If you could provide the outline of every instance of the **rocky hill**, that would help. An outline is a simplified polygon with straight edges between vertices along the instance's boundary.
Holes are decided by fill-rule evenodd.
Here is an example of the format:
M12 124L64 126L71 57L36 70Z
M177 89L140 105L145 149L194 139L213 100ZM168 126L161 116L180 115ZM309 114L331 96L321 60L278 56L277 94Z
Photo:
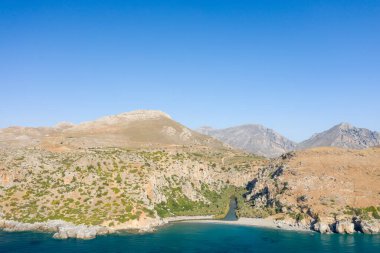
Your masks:
M363 128L358 128L351 125L347 123L342 123L337 125L326 131L314 135L309 139L300 143L297 147L299 149L305 149L315 147L329 146L346 148L353 149L363 149L375 146L380 145L380 133Z
M267 157L276 157L282 154L295 149L296 143L289 140L279 134L271 129L265 127L261 125L245 125L223 129L213 129L209 127L204 127L197 130L199 132L213 137L231 146L248 152Z
M147 230L162 223L164 218L186 215L222 215L229 203L230 196L243 189L245 185L267 161L259 157L230 149L214 139L192 131L171 119L167 114L155 111L138 111L107 117L77 125L64 123L52 128L28 128L16 127L0 130L0 226L13 230L22 230L36 227L29 225L20 225L16 222L40 224L39 228L62 223L50 222L56 220L68 222L75 224L94 225L112 229L132 229ZM69 233L64 229L65 233L56 235L60 238L75 237L78 233Z
M187 145L210 146L222 148L223 144L213 139L195 132L174 121L165 113L158 111L141 110L104 117L90 122L86 122L76 125L68 123L61 123L54 127L24 128L26 127L12 127L0 130L0 147L37 147L48 150L55 151L60 151L75 150L79 148L125 147L153 147L173 145Z
M277 220L290 220L296 225L313 228L323 233L329 232L350 233L357 231L368 233L379 233L380 226L380 148L374 148L363 150L351 150L329 147L331 148L320 148L290 153L272 161L270 165L262 169L254 180L249 184L248 191L245 196L247 206L242 206L240 212L241 216L264 217L270 216Z

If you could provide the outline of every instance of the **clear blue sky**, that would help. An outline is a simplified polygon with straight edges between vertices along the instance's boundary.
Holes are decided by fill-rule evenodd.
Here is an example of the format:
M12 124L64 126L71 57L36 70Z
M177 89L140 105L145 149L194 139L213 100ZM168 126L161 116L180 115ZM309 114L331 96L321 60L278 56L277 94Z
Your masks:
M246 0L143 1L51 0L0 0L0 127L15 125L37 126L54 124L64 120L76 123L105 115L138 109L159 109L171 114L174 119L192 128L204 125L226 127L246 123L260 123L274 129L292 139L299 141L340 122L349 122L358 126L380 131L380 1L320 0Z

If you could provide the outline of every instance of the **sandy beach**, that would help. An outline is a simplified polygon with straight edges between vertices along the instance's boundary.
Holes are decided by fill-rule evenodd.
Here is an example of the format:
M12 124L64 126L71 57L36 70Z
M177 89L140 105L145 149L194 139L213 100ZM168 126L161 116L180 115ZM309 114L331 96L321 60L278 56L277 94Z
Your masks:
M175 217L171 217L165 218L163 219L165 223L178 222L183 222L200 221L209 221L213 220L213 216L177 216Z
M310 232L312 231L308 228L299 226L295 226L284 222L282 221L275 221L271 219L249 218L241 218L235 221L216 220L214 219L184 219L184 217L181 218L183 219L177 220L177 222L200 223L224 224L229 225L252 226L256 227L260 227L276 229L286 230L297 231Z

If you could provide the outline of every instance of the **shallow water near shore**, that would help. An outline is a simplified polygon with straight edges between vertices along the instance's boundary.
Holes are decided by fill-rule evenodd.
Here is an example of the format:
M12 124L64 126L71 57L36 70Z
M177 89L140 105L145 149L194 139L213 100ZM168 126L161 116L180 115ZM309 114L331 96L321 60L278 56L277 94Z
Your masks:
M106 236L101 236L93 240L56 240L51 238L52 234L27 232L11 233L0 231L0 253L16 252L20 253L29 252L37 252L41 253L50 252L58 253L87 252L117 253L122 252L263 252L267 253L284 252L380 252L380 235L365 235L361 234L349 235L322 235L312 232L308 233L242 226L234 226L219 224L174 223L159 229L156 233L139 234L124 233Z

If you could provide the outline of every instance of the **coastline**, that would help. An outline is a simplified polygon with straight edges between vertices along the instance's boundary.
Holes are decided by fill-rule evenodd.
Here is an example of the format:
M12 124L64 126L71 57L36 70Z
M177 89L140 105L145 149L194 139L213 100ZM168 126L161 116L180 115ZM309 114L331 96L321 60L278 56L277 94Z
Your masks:
M314 229L307 225L288 220L276 220L269 218L240 218L234 221L222 220L215 219L215 216L178 216L175 217L148 219L140 221L135 220L128 223L113 227L105 226L77 225L60 220L50 220L45 222L29 223L25 223L7 220L0 220L0 229L7 232L35 231L53 233L53 238L58 239L66 239L70 238L81 239L94 239L96 236L112 234L122 232L129 232L146 233L153 232L163 226L173 223L192 223L215 224L220 224L236 226L244 226L257 227L289 231L304 232L314 232L329 233L320 228L318 230L314 224ZM348 230L345 223L338 223L338 227L336 233L343 234L345 233L350 234L355 233ZM363 233L368 234L374 234L378 233L378 230L371 230L371 227L367 227L363 226ZM338 228L344 224L345 231ZM318 226L323 227L325 223L322 223ZM370 226L366 223L362 223L365 225Z
M285 230L289 231L310 232L316 232L305 226L298 225L294 225L283 221L276 221L271 219L255 218L239 218L239 219L235 221L219 220L212 219L202 220L185 220L180 222L192 223L221 224L227 225L244 226L257 227L275 229Z
M53 233L53 238L58 239L66 239L70 238L81 239L93 239L100 235L112 234L125 231L131 231L141 233L153 232L158 228L170 223L187 221L202 220L209 220L213 218L213 216L176 216L178 217L173 217L154 219L147 219L140 221L134 220L118 226L112 227L101 225L91 226L93 225L75 224L60 220L51 220L44 222L26 223L10 220L0 220L0 230L7 232L16 232L35 231Z
M161 227L171 223L183 222L194 223L224 224L228 225L261 227L275 229L309 232L312 230L290 225L283 222L278 222L268 219L242 218L235 221L230 221L214 219L214 216L179 216L175 217L170 217L157 220L158 219L153 219L146 223L142 224L137 222L133 224L125 224L121 226L114 227L100 226L89 226L81 224L79 225L74 224L60 220L52 220L44 222L30 223L25 223L9 220L0 220L0 229L7 232L14 232L35 231L53 233L53 238L58 239L66 239L70 238L83 239L93 239L100 235L104 235L127 231L133 231L143 233L152 232Z

